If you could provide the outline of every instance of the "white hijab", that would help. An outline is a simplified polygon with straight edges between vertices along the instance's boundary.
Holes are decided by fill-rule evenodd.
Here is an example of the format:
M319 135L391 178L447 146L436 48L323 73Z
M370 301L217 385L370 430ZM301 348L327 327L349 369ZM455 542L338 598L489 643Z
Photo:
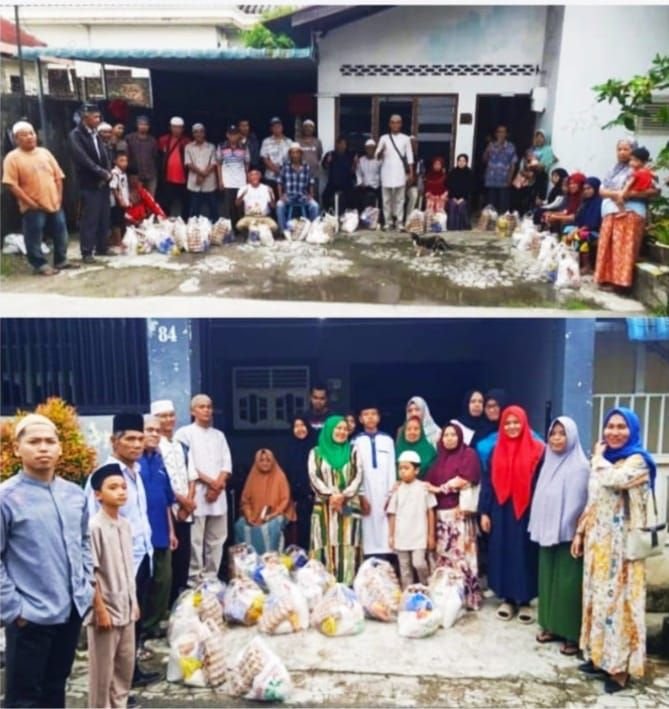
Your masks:
M408 400L406 407L407 408L412 404L416 404L420 409L423 428L426 437L436 448L436 446L441 434L441 429L434 421L427 403L421 396L413 396Z

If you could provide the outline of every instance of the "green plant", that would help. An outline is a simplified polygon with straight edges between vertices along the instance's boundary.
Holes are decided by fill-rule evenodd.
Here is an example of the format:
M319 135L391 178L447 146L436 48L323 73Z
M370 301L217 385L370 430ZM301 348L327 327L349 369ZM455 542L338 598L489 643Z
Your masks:
M52 397L36 407L35 412L43 415L50 419L57 427L62 448L62 454L57 469L57 474L64 478L81 485L96 464L96 450L87 444L79 425L76 409L58 397ZM20 470L21 462L14 452L14 431L16 424L29 412L17 411L15 417L3 423L0 429L0 481L10 477Z
M242 32L242 40L245 46L249 48L262 49L290 49L295 47L295 44L291 38L284 34L275 34L262 24L258 24L247 31Z
M592 89L597 93L597 102L617 103L619 107L618 115L602 127L606 128L621 125L630 131L635 131L638 119L650 115L647 107L653 101L653 94L669 89L669 56L657 54L647 74L634 76L628 80L610 79L603 84L597 85ZM648 234L653 241L669 245L669 199L661 196L651 202L649 209L649 222L647 230ZM669 141L660 151L653 161L654 169L669 169ZM661 106L658 112L659 122L666 124L669 135L669 106Z

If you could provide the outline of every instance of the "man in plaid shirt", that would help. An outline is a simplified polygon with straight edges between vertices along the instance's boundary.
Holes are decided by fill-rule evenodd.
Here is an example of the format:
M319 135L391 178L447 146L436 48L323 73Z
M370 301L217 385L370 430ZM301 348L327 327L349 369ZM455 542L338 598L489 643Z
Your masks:
M292 142L290 148L288 160L282 165L278 183L279 195L279 200L276 205L277 219L280 229L286 238L290 239L291 235L287 227L289 208L295 205L302 205L306 210L306 216L312 221L318 217L320 207L313 197L314 181L310 168L303 162L301 146L296 142Z

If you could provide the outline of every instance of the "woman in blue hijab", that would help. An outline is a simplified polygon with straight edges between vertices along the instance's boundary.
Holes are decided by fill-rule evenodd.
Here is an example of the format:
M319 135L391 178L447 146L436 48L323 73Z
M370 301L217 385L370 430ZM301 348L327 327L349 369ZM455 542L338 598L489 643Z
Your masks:
M629 529L648 526L647 509L649 490L655 488L656 464L643 445L639 418L631 409L617 406L605 415L602 437L594 446L588 490L588 503L579 521L572 546L572 554L576 557L583 555L583 608L580 646L586 662L578 667L585 674L604 678L606 693L613 693L625 688L629 678L639 679L644 676L646 647L645 606L646 593L645 560L628 560L625 552Z

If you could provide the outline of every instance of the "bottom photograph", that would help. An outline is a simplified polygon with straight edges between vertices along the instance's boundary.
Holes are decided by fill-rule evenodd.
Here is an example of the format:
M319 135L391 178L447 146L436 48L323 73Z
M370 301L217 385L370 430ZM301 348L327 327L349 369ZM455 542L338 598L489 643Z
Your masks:
M621 691L636 706L664 704L669 686L669 326L663 318L469 319L41 319L1 321L0 644L3 706L133 707L257 706L258 701L298 706L595 706Z

